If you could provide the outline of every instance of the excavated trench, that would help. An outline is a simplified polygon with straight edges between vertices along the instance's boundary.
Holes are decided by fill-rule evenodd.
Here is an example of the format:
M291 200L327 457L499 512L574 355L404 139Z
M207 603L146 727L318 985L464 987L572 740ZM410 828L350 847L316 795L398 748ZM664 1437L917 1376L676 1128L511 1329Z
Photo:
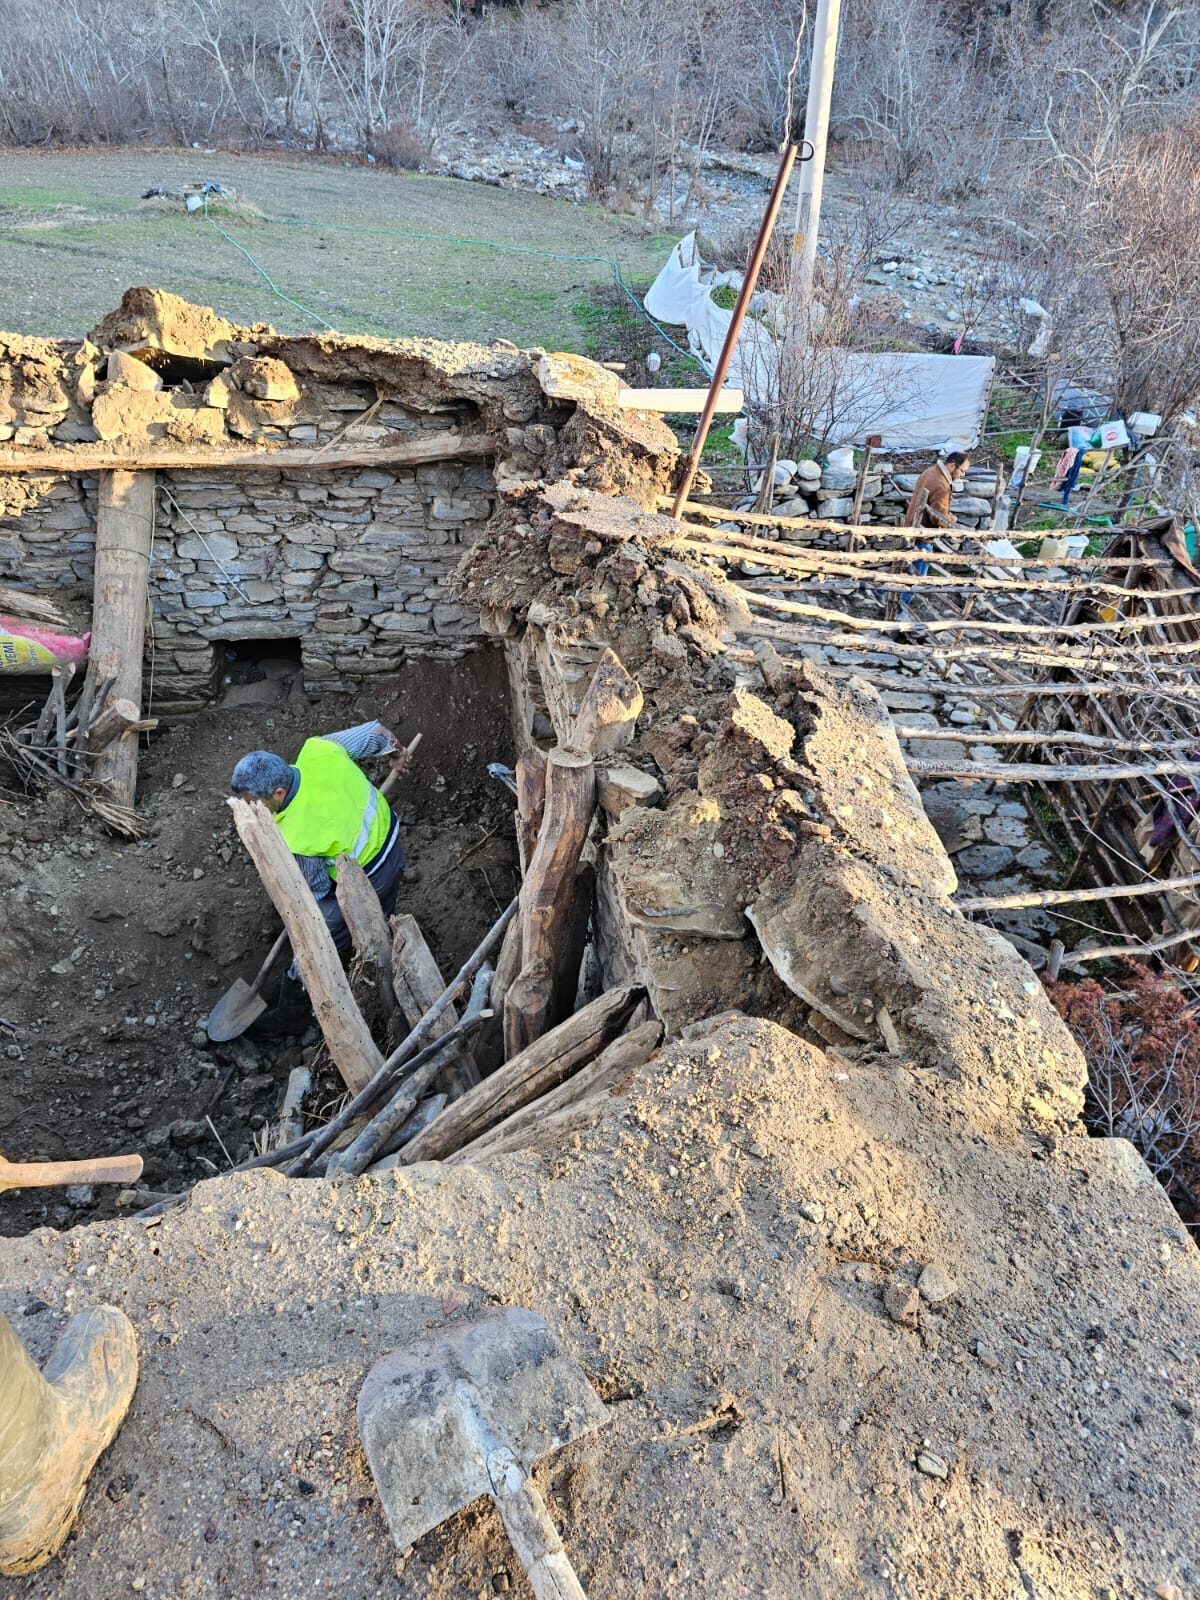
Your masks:
M340 1083L322 1059L316 1030L287 1042L214 1044L204 1035L202 1021L216 998L239 975L250 978L280 925L224 806L232 764L245 749L268 748L291 757L306 737L378 718L405 740L422 733L418 759L396 798L409 863L396 910L415 915L443 969L454 972L514 893L516 870L510 793L485 772L488 762L511 763L515 754L503 660L497 650L479 650L454 661L417 660L351 695L305 695L297 658L240 650L224 662L222 694L207 710L166 720L141 758L141 784L148 837L134 844L113 840L61 793L28 797L10 787L0 791L0 1014L10 1026L0 1036L0 1147L13 1160L52 1160L137 1150L144 1155L143 1187L174 1192L255 1153L271 1132L291 1068L316 1062L320 1070L306 1108L316 1116L340 1095ZM111 1187L10 1192L0 1199L0 1231L11 1236L45 1224L60 1228L122 1212L135 1198Z

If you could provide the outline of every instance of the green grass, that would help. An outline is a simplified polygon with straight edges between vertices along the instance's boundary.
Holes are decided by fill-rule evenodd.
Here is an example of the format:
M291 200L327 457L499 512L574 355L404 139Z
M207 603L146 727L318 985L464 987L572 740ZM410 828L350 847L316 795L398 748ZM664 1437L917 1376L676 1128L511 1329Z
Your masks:
M581 351L600 338L595 320L579 310L613 287L612 260L630 283L649 284L674 240L598 207L429 176L386 172L347 162L249 157L182 151L127 150L79 155L8 153L0 155L0 324L12 332L78 337L116 305L126 287L143 283L170 290L242 323L269 322L290 333L312 329L315 320L276 296L243 255L200 216L139 199L146 188L215 180L236 189L240 204L214 212L223 228L255 257L283 292L341 331L391 337L420 335L485 341L502 336L522 345ZM621 297L631 323L642 321Z

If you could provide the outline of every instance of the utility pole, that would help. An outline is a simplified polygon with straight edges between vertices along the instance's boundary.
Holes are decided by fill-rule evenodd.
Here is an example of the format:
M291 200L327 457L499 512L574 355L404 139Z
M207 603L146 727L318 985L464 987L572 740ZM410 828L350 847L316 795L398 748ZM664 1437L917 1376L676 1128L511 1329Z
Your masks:
M840 25L841 0L818 0L806 110L805 138L812 155L800 165L793 249L799 257L796 279L801 302L811 300L814 279L832 92Z

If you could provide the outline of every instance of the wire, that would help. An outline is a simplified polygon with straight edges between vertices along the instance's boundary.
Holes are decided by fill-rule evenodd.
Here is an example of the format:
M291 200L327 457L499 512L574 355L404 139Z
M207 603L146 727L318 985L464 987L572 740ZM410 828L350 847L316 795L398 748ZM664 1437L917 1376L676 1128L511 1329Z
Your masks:
M163 496L201 542L211 559L227 582L250 604L254 603L236 576L229 572L214 551L203 533L175 498L165 484L160 484Z
M361 234L492 250L508 254L582 264L602 265L608 268L615 286L638 314L664 342L687 359L695 362L706 375L711 375L708 365L697 353L678 343L646 309L627 283L619 263L610 256L549 251L492 240L455 236L412 230L314 222L303 218L277 219L279 225L350 234ZM302 303L283 292L252 254L210 216L206 195L203 214L206 221L251 264L277 296L329 331L335 331L331 325Z
M260 275L274 294L281 300L295 308L327 331L335 331L330 324L309 308L280 289L265 269L248 250L215 221L209 212L208 194L204 193L203 218L209 225L241 254Z

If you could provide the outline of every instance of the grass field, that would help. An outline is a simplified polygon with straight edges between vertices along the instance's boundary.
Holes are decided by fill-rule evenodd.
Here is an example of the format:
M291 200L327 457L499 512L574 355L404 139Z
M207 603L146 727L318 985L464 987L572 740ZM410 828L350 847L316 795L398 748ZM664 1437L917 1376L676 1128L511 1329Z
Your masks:
M612 261L631 284L648 284L673 241L594 207L449 179L392 173L350 164L173 151L0 154L0 329L46 335L80 335L116 304L125 288L136 283L166 288L243 323L266 321L293 333L327 323L344 332L486 340L503 336L519 344L588 351L596 342L594 291L613 282ZM237 247L199 216L163 201L141 202L144 189L206 180L231 185L251 212L214 213L231 238L251 253L283 292L307 311L278 297Z

